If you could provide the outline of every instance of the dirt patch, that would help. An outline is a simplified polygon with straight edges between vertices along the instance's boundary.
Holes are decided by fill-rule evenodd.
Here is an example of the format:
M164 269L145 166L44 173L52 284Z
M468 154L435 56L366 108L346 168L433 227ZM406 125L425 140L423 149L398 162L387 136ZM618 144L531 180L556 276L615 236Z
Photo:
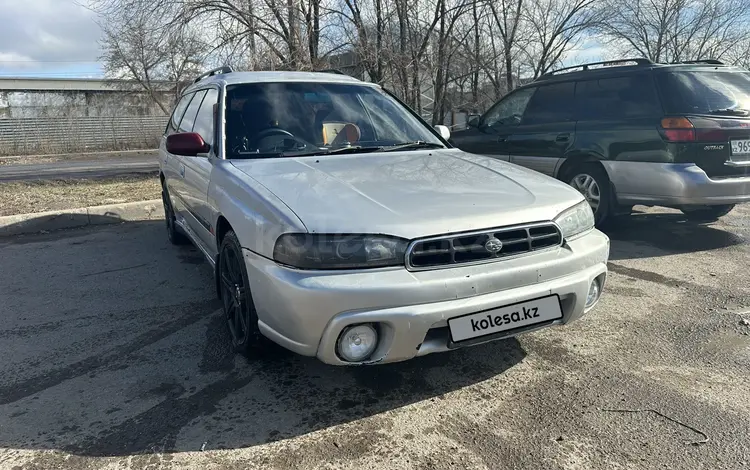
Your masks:
M76 208L156 199L160 198L160 184L158 178L153 175L133 175L97 180L59 180L8 182L0 183L0 216Z

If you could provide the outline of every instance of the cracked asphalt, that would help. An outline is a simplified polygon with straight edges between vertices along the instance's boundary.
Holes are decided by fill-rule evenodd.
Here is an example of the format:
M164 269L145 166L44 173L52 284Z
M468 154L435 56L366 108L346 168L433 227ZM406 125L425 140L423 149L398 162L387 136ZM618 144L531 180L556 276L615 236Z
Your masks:
M0 469L196 469L337 468L437 469L452 468L525 469L741 469L750 467L750 208L747 204L711 226L688 225L677 211L651 210L623 219L607 230L612 240L610 276L600 305L580 322L507 340L392 365L361 368L335 368L276 349L251 360L232 356L212 285L212 272L195 248L169 246L161 222L142 222L0 240Z

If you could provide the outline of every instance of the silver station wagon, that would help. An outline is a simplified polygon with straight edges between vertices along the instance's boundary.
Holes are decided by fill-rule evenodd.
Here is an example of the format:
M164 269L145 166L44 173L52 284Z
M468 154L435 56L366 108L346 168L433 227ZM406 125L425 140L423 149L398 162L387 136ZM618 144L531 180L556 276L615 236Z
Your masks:
M389 363L508 337L577 320L596 305L606 281L609 238L594 228L593 211L578 191L548 176L493 158L466 153L450 146L448 128L431 126L379 86L335 73L265 72L235 72L223 67L200 76L185 92L174 110L160 147L160 174L168 234L172 243L193 242L215 268L216 285L235 350L246 354L268 346L267 338L292 351L337 365Z

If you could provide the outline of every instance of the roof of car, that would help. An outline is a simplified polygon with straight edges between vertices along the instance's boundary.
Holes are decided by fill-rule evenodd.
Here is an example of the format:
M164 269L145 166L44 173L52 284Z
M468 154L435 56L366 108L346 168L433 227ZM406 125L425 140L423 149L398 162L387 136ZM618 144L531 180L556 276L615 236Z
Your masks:
M270 71L255 71L253 72L239 72L219 73L208 77L194 83L186 91L212 83L228 85L254 83L303 82L332 83L343 83L367 85L374 85L340 73L314 72Z

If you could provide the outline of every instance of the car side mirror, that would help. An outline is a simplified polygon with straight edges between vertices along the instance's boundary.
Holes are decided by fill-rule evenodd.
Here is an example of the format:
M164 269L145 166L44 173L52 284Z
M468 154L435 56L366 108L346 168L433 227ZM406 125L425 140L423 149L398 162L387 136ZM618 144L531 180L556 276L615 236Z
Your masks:
M467 121L467 127L470 128L475 128L479 127L479 122L480 116L478 115L469 115L469 117Z
M451 134L450 130L447 126L441 125L435 125L434 127L438 132L444 140L446 140L450 139Z
M190 133L178 133L167 136L166 146L167 152L175 155L188 156L196 156L199 154L209 152L210 147L198 133L188 132Z

